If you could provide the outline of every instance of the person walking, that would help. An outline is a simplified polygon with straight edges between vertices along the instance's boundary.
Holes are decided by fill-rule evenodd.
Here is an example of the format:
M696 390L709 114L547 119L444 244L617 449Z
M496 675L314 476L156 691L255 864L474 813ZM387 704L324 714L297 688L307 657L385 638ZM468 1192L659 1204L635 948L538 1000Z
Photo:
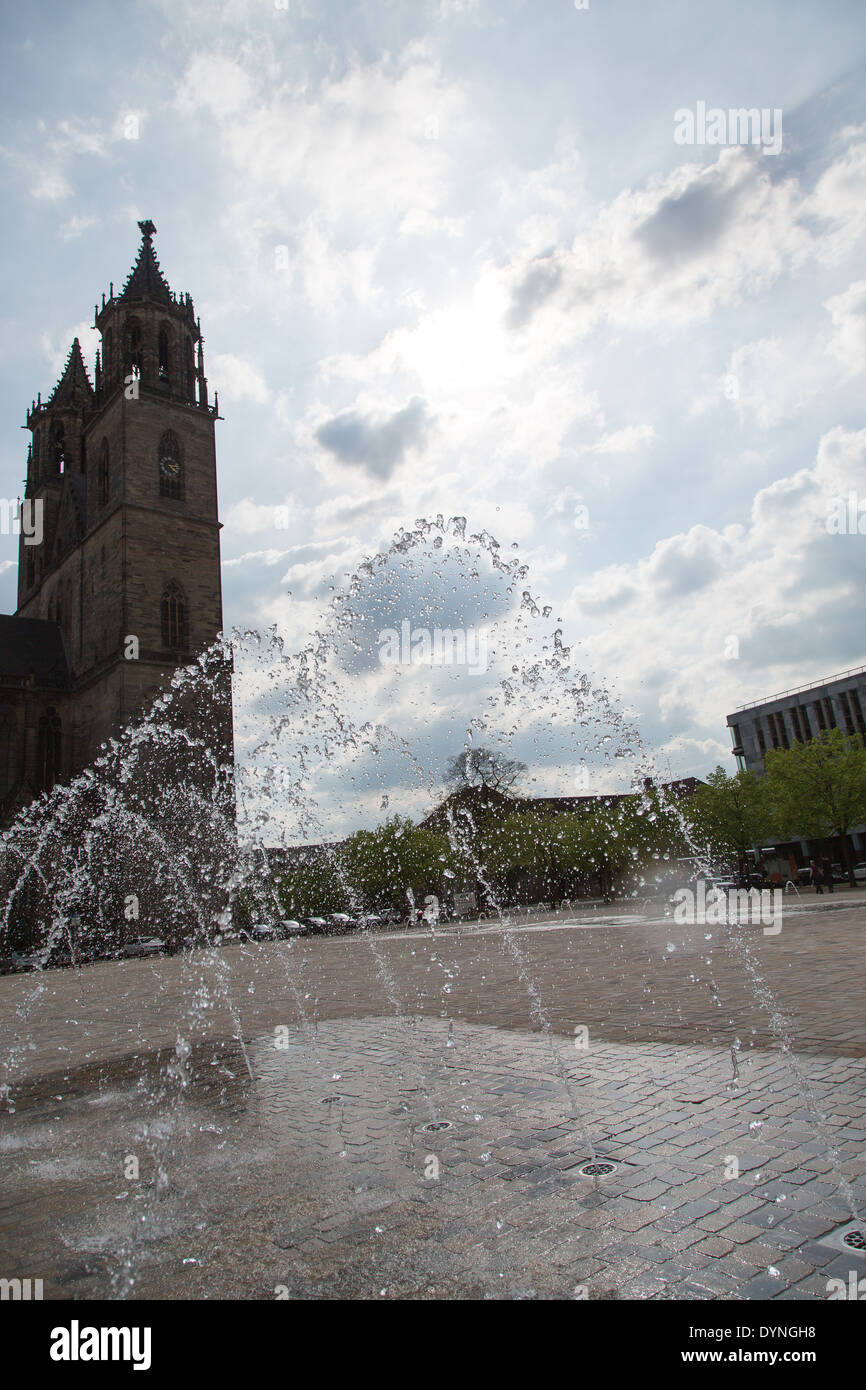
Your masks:
M823 894L823 878L821 869L816 860L812 859L810 862L811 883L815 886L816 894Z
M823 880L830 894L834 892L833 870L831 860L827 857L823 857L821 861L821 867Z

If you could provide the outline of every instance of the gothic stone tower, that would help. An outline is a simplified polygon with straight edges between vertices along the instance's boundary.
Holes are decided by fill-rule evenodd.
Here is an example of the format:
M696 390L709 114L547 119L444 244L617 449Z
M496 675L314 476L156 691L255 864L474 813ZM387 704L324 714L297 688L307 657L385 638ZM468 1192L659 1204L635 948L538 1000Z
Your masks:
M102 340L92 385L76 338L59 383L47 401L36 400L26 418L30 432L24 515L43 515L41 544L21 532L17 614L0 618L0 815L5 819L39 792L67 779L94 760L102 743L130 722L169 681L175 667L189 662L222 631L222 611L215 443L218 402L209 405L200 327L189 294L174 295L160 269L153 247L154 224L143 220L139 255L121 293L104 296L94 318ZM223 756L231 757L230 692L216 720Z

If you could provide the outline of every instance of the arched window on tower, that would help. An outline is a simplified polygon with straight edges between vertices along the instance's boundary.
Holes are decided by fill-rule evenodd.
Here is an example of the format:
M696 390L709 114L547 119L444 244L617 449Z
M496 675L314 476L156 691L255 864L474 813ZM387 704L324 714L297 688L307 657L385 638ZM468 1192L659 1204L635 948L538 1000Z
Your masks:
M161 437L158 448L159 493L161 497L181 500L184 496L184 478L183 453L180 441L174 431L166 430Z
M187 398L191 401L195 401L195 374L194 351L192 341L189 337L186 337L185 344L185 363L187 390Z
M50 791L62 775L62 728L61 721L54 708L47 708L41 717L39 723L38 758L38 776L43 790Z
M158 341L158 377L161 382L170 383L170 360L169 337L168 332L164 326L159 332Z
M107 329L103 337L103 352L102 365L104 377L108 378L113 370L113 330Z
M110 454L108 440L104 438L101 445L98 475L98 506L105 506L109 500L110 492Z
M5 798L15 786L17 776L18 754L18 731L14 708L3 705L0 709L0 799Z
M182 591L177 584L171 583L163 593L161 604L161 626L162 644L164 648L174 650L186 650L188 646L187 607Z
M55 420L51 426L52 458L53 470L57 473L63 473L65 466L66 454L65 428L62 420Z
M135 375L141 376L142 362L141 328L137 320L129 319L124 327L126 372Z

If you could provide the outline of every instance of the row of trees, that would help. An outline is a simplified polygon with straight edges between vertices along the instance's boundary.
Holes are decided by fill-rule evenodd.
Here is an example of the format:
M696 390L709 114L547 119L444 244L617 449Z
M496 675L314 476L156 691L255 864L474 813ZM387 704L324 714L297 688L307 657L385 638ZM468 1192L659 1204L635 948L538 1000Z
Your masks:
M855 881L848 837L855 826L866 824L866 743L861 735L849 736L835 728L806 743L795 742L791 748L768 751L765 760L766 774L762 779L746 771L729 777L720 766L708 777L706 785L689 801L687 812L697 843L736 862L741 872L753 846L795 839L837 841L839 854L853 886Z
M284 914L295 917L358 909L404 913L409 905L421 904L429 893L447 903L453 889L472 888L482 901L506 906L522 901L558 901L595 891L607 897L640 877L641 871L656 862L688 852L688 842L674 809L664 805L656 792L643 797L629 797L582 812L546 813L525 804L460 821L450 832L417 826L397 815L373 831L359 831L334 851L323 852L279 878L273 886Z
M848 738L836 729L811 742L768 753L764 778L742 771L731 776L718 766L692 796L673 801L655 786L626 797L588 798L580 808L559 812L518 798L513 790L521 764L500 768L495 756L478 749L460 780L456 758L446 781L460 792L423 826L396 815L375 830L359 831L335 850L319 852L272 884L283 914L296 918L352 910L404 912L431 893L447 903L452 889L475 888L481 900L506 906L529 901L559 901L593 893L609 898L623 892L639 893L654 880L677 870L675 861L697 856L705 862L745 872L754 848L792 838L821 839L840 837L840 852L851 874L846 835L866 818L866 749L862 738Z

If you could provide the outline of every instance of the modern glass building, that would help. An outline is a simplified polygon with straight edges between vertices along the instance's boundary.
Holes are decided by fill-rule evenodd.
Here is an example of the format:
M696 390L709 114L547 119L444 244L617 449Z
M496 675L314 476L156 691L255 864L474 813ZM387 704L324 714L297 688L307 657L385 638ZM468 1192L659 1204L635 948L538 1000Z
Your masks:
M824 730L838 728L847 734L866 734L866 666L835 675L820 683L798 687L741 707L727 717L738 767L763 776L765 769L764 761L767 750L777 748L787 749L796 741L803 742L817 736Z
M837 728L848 735L866 734L866 666L839 673L821 682L792 689L741 707L727 717L738 768L764 776L766 751L778 748L787 749L796 741L807 741L825 730ZM777 846L777 850L790 858L791 864L807 862L811 855L820 856L831 851L831 841L800 840ZM856 826L848 838L850 851L856 859L866 859L866 825Z

